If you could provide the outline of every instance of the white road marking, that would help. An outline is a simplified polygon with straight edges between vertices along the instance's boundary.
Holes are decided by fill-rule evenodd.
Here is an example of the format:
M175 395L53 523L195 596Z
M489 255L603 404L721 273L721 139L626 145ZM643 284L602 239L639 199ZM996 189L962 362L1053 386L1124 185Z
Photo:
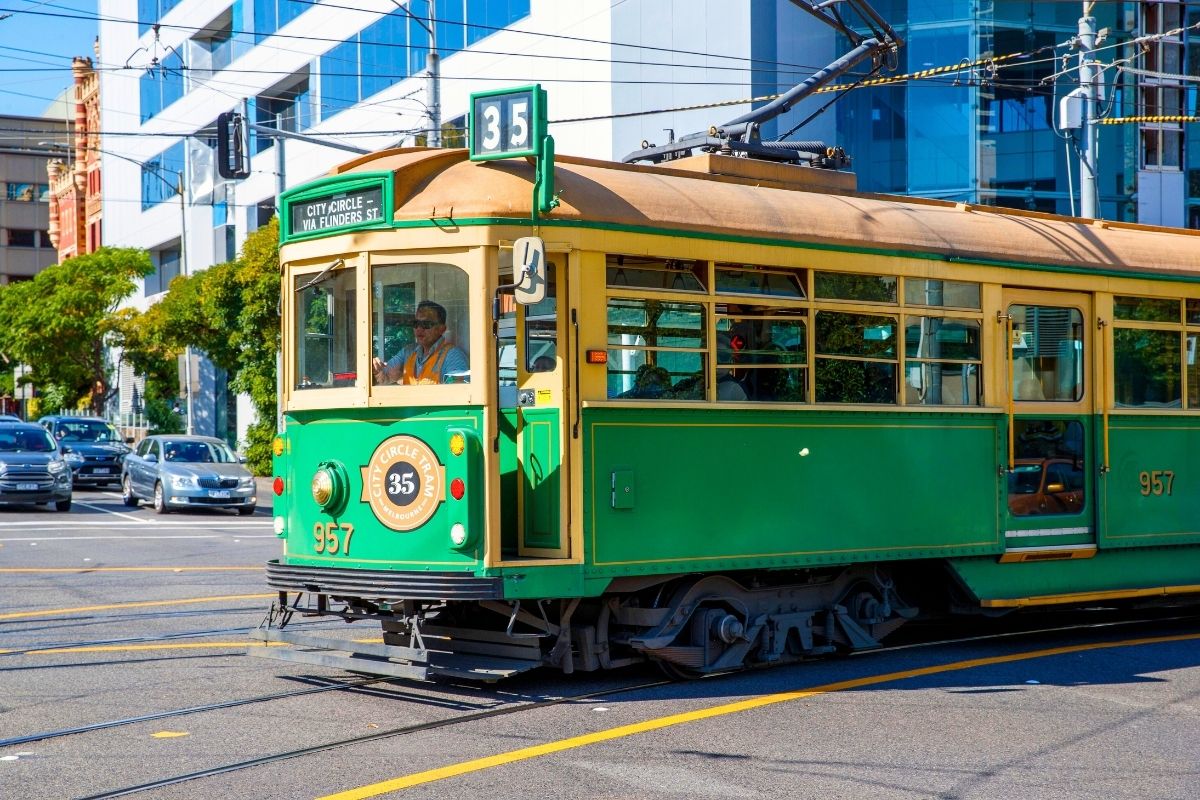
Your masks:
M131 514L114 511L98 506L82 502L76 501L76 505L110 514L125 519L133 520L143 524L148 524L149 520L133 516Z

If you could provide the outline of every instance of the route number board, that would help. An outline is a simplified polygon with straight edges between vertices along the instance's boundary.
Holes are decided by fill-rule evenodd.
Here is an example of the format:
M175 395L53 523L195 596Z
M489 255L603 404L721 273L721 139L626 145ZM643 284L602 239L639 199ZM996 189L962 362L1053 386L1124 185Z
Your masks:
M546 130L546 96L539 84L533 86L472 94L470 121L470 160L482 160L529 156L540 157Z

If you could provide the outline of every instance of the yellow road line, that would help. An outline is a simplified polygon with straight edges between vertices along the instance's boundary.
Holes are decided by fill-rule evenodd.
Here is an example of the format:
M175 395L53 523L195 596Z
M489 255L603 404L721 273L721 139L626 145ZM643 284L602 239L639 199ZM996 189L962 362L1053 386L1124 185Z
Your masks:
M0 614L0 620L37 617L95 611L173 605L206 603L222 601L273 598L278 596L274 593L233 595L153 601L145 601L36 611L13 612Z
M694 711L671 715L464 762L421 772L322 797L317 800L360 800L445 779L555 753L697 721L704 720L829 693L942 673L1045 657L1112 648L1200 639L1200 634L1179 635L1070 646L969 660L837 682L808 689L778 693Z
M192 649L266 646L270 647L287 646L286 643L246 641L222 642L160 644L84 646L38 649L29 651L21 650L6 650L0 649L0 655L7 654L36 655L64 653L118 652L174 649Z
M198 567L86 567L58 568L0 568L0 574L31 573L35 574L50 573L80 573L103 572L171 572L175 573L190 572L221 571L264 571L264 565L255 566L220 566Z

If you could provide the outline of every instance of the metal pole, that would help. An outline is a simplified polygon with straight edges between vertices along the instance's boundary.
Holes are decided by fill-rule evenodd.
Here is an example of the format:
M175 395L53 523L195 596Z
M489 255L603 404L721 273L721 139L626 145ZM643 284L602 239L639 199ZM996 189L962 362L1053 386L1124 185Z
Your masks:
M177 189L180 198L181 218L180 261L181 272L186 278L188 275L188 263L186 255L187 244L186 207L183 172L182 170L177 173L178 180ZM192 352L189 344L185 349L185 371L186 423L186 433L190 435L194 433L193 393L192 388Z
M1080 182L1081 218L1099 218L1096 171L1098 151L1099 72L1095 66L1093 50L1096 42L1096 19L1090 15L1093 2L1083 2L1083 16L1078 20L1079 62L1080 85L1086 92L1085 100L1084 129L1085 144L1081 159Z
M440 93L440 57L437 44L435 10L435 3L429 2L429 24L430 48L427 55L428 91L428 111L430 122L430 129L427 139L430 147L442 147L441 126Z

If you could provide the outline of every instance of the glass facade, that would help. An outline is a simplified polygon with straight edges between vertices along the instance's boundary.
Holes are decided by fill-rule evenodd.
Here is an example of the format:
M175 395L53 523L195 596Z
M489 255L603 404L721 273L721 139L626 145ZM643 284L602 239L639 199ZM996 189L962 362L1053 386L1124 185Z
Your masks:
M143 212L161 203L178 197L178 187L182 179L180 175L185 168L186 151L184 142L181 140L146 162L141 166L141 203Z
M981 3L963 0L876 0L872 5L905 41L894 75L982 61L979 67L896 84L850 91L836 103L838 141L852 157L860 189L1067 214L1079 212L1079 155L1071 141L1056 129L1059 99L1076 86L1073 72L1056 82L1044 83L1042 79L1063 67L1061 45L1077 34L1081 4L1003 0ZM1101 214L1107 219L1135 220L1139 133L1136 125L1110 125L1100 128L1098 164ZM1105 48L1128 41L1137 32L1137 3L1112 2L1095 5L1096 28L1109 28ZM1138 114L1134 76L1108 69L1104 96L1109 117ZM1109 48L1099 55L1107 63L1119 57L1129 48ZM1015 53L1028 54L988 67L986 59ZM1194 176L1189 197L1200 187L1200 175ZM1072 51L1067 67L1077 65L1077 55Z

